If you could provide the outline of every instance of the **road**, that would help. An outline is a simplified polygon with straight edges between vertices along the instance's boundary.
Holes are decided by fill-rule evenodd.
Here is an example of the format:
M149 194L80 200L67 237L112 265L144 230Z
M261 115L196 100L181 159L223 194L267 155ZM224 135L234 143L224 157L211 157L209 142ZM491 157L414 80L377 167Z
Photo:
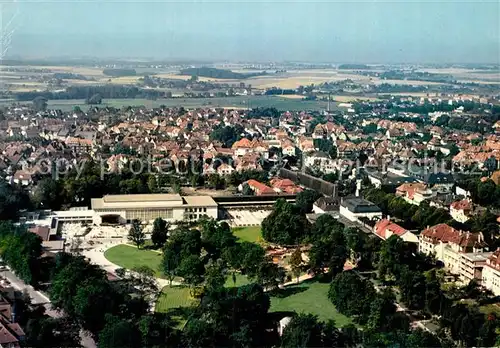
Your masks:
M43 305L46 309L45 313L49 316L53 318L58 318L63 316L63 313L53 308L48 297L43 293L34 289L32 286L26 284L13 273L8 270L0 272L2 276L9 281L13 288L19 291L23 291L26 290L30 296L32 304L36 304ZM95 342L91 336L82 329L80 332L80 344L85 348L96 348L97 346Z

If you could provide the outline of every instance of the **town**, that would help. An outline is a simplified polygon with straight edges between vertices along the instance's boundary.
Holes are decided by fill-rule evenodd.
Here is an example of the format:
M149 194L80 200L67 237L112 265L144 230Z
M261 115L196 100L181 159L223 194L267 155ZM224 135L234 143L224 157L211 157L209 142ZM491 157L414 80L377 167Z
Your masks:
M336 346L373 345L390 342L419 347L456 345L493 346L497 341L500 281L500 100L491 97L468 95L445 95L415 98L398 96L382 101L356 101L338 104L334 111L283 111L265 107L255 109L159 107L91 107L62 111L33 103L15 104L2 108L0 165L3 173L1 210L3 277L2 294L8 315L2 317L3 344L45 346L61 343L73 346L88 341L99 346L172 345L228 345L235 341L220 330L230 330L256 346L280 344L299 346L297 335L309 334L308 346L331 344ZM244 308L260 308L238 314L237 329L224 322L233 309L216 312L210 307L216 293L226 307L238 298ZM198 313L209 313L213 325ZM149 324L146 333L138 327Z
M51 347L114 348L252 348L386 348L500 347L500 1L213 1L32 1L2 0L0 10L0 348Z

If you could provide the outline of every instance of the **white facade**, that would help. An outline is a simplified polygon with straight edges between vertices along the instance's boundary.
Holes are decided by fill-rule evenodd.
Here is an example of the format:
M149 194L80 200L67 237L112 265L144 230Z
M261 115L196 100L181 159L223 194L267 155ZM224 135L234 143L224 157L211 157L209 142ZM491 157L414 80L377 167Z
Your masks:
M117 219L119 223L125 223L136 219L146 222L150 222L159 217L167 221L172 222L186 220L196 220L204 216L211 218L217 219L218 215L218 207L216 202L209 196L187 196L183 197L175 194L141 194L137 195L109 195L102 198L92 199L91 203L94 211L94 217L93 222L100 225L106 217L112 217Z
M358 221L358 219L364 217L370 219L378 219L382 217L382 212L358 212L349 210L349 209L341 204L339 210L339 214L345 218L351 221Z
M483 269L482 274L482 285L493 292L495 296L499 296L500 294L500 271L492 267L487 263Z

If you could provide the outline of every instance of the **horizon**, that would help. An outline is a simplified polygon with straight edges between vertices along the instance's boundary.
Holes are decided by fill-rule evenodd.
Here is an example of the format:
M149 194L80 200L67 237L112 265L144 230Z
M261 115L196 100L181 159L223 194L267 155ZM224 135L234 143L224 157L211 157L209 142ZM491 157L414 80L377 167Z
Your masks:
M20 0L8 4L2 3L2 28L10 37L3 49L6 58L41 59L60 57L103 59L137 59L174 61L185 60L208 62L282 62L392 64L498 64L500 60L500 4L496 2L469 3L448 1L438 2L380 1L345 3L336 1L310 3L277 1L269 4L260 1L237 3L233 0L222 2L209 1L180 3L139 1L118 3L114 1L99 2L63 1L45 2Z

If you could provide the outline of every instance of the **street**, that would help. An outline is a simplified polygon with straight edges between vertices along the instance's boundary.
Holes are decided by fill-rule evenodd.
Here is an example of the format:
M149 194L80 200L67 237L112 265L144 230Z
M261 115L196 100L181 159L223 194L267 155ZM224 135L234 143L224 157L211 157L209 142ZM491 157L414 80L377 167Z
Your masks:
M26 284L13 273L9 269L1 272L2 276L9 281L13 288L19 291L23 291L26 290L30 296L32 304L42 304L46 309L45 313L49 316L53 318L60 318L63 314L59 311L55 310L52 306L49 299L46 295L41 292L36 290L31 286ZM80 335L81 343L82 347L87 348L96 348L97 346L95 342L91 336L83 330L80 330Z

